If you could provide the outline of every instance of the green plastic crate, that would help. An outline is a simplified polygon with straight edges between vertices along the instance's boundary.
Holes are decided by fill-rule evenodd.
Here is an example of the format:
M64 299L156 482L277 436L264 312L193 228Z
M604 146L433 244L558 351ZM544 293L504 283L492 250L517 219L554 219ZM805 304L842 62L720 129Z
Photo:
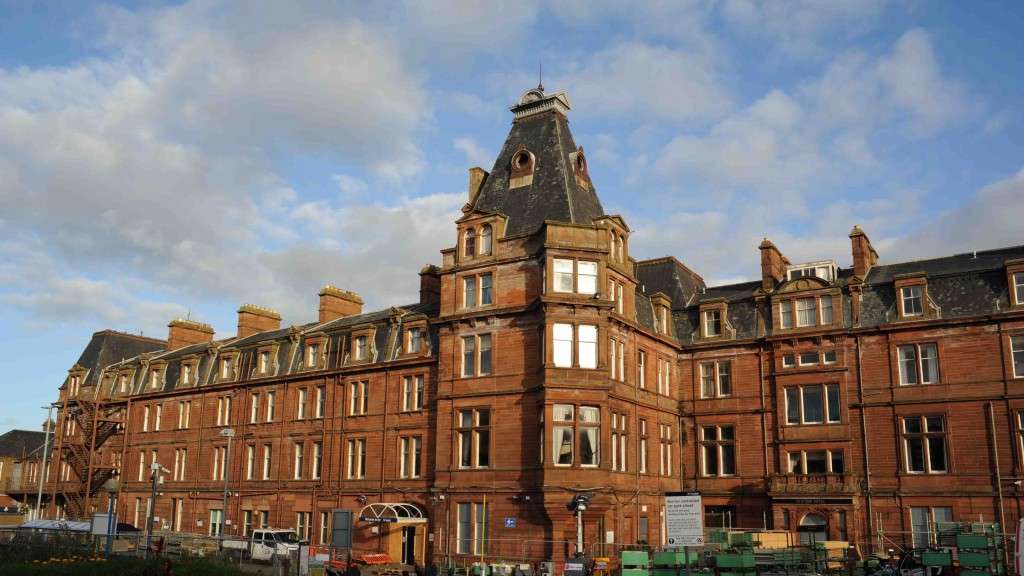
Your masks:
M950 552L946 551L924 551L921 556L921 562L926 566L947 567L952 565L952 556Z
M975 552L959 551L958 558L961 566L972 568L988 568L992 562L992 559L987 552Z
M711 529L708 533L708 542L711 543L727 544L729 532L723 529Z
M623 566L628 566L632 567L637 566L641 566L645 567L649 565L649 554L645 551L622 551L620 555L620 564Z
M988 536L981 534L958 534L956 539L958 548L975 549L983 549L989 547L990 540Z
M654 566L663 567L667 567L682 566L686 565L686 552L681 550L680 551L662 552L656 552L653 557L653 562ZM695 551L689 551L689 564L692 565L698 563L699 553Z
M755 556L751 553L742 553L736 554L724 553L716 555L716 565L720 568L753 568L755 565Z
M773 564L780 566L794 566L800 564L802 561L802 554L798 549L793 551L781 551L773 553Z
M650 576L650 571L646 568L622 568L621 571L622 576Z
M991 576L991 573L989 571L977 570L961 570L959 574L962 576Z
M754 543L754 534L747 532L735 532L729 534L729 544L735 546L739 545L752 546Z

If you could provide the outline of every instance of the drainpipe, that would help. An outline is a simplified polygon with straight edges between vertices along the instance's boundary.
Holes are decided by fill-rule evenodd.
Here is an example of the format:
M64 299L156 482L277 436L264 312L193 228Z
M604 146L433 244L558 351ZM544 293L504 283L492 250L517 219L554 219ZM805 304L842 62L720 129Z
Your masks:
M872 534L874 527L871 482L870 462L866 418L866 409L864 398L864 394L862 370L862 357L861 338L858 334L855 338L858 399L860 406L860 425L864 451L864 472L865 476L864 489L866 494L867 520L867 535ZM874 541L869 538L869 554L874 552Z
M1002 486L1002 478L999 457L994 413L993 402L987 402L989 424L992 437L992 448L996 480L999 514L1001 531L1005 534L1006 528L1004 502ZM1004 543L1003 549L1005 566L1010 566L1010 552Z

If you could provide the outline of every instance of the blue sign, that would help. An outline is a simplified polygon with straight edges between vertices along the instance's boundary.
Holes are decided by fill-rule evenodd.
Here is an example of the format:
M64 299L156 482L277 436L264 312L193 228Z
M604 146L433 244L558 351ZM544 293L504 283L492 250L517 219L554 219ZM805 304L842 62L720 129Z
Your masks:
M516 518L514 517L505 517L504 522L505 529L506 528L516 528L517 522Z

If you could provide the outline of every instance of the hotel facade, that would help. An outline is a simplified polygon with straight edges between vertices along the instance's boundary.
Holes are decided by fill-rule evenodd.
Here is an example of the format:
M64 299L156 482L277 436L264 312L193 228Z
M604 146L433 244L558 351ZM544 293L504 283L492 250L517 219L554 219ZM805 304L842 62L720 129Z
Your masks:
M419 301L368 313L359 295L330 285L321 290L316 322L285 327L275 310L248 304L239 307L237 334L216 339L210 326L190 320L172 320L166 341L101 330L94 335L61 386L45 516L82 517L107 508L106 480L119 477L119 520L145 528L154 462L162 468L154 512L157 530L241 536L260 526L294 528L313 544L331 542L335 510L352 511L354 552L383 551L404 562L561 559L575 552L576 519L565 505L581 492L593 497L583 517L586 553L609 552L618 544L664 544L663 493L682 490L702 493L707 525L785 529L806 537L851 540L864 555L881 547L926 545L935 521L984 519L1010 525L1020 517L1024 463L1024 246L898 263L881 261L864 230L853 226L846 268L831 260L794 264L767 238L760 245L761 277L742 283L714 287L674 256L640 261L630 253L630 230L624 218L604 212L588 172L586 156L570 134L568 96L528 90L512 108L513 126L491 170L470 169L468 197L439 261L419 270Z

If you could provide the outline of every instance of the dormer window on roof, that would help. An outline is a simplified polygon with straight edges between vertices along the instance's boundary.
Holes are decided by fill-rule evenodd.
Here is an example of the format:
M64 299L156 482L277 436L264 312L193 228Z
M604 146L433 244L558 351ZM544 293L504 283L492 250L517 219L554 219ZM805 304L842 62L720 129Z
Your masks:
M485 224L481 227L480 236L480 255L490 255L492 250L492 228L490 224Z
M804 277L816 277L831 283L836 280L838 267L835 261L829 260L801 264L790 266L787 270L787 280Z
M474 228L468 228L464 235L464 255L467 257L472 257L476 255L476 233Z
M937 317L940 311L928 297L927 276L923 273L911 273L895 277L894 284L898 317L902 319L931 318Z
M524 187L532 184L535 170L535 156L529 151L525 149L521 149L513 155L510 168L509 189Z
M192 382L193 365L186 363L182 365L181 383L184 385L190 385Z

